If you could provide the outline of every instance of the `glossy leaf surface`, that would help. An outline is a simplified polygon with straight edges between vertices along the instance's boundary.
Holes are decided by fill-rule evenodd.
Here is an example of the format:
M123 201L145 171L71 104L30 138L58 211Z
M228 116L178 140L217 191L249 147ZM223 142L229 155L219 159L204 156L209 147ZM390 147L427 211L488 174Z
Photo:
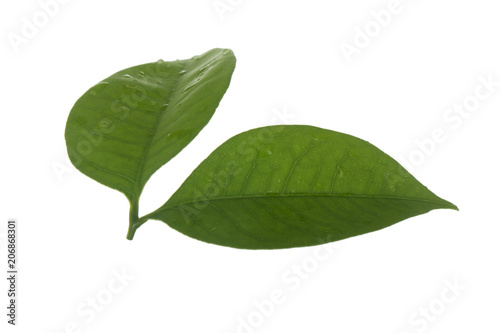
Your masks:
M199 165L175 193L161 208L144 218L160 220L184 234L206 242L238 248L255 249L274 249L315 245L347 238L385 228L407 218L441 208L457 209L455 205L438 197L426 188L389 156L371 144L353 136L311 126L291 125L266 127L248 131L235 136L224 143Z
M210 120L229 85L236 61L233 52L227 49L214 49L190 59L167 62L163 61L136 66L117 72L91 88L76 102L69 115L66 126L65 135L69 157L75 167L88 176L101 183L125 194L131 203L131 220L136 220L138 199L144 186L153 173L181 151L201 130Z

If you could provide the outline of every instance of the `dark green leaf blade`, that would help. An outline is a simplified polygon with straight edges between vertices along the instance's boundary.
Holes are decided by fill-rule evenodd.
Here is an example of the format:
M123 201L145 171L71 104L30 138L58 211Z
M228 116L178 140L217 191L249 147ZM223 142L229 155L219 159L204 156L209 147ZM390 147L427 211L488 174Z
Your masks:
M163 61L136 66L117 72L88 90L75 104L70 113L66 125L65 136L69 157L75 167L88 176L105 185L123 192L131 203L132 208L136 211L138 200L144 186L153 173L177 154L193 139L210 120L229 85L236 61L233 52L227 49L214 49L190 59L167 62Z
M173 228L189 236L206 242L238 248L253 249L274 249L315 245L351 237L384 228L407 218L441 208L458 209L454 205L432 193L389 156L368 142L349 135L309 126L294 125L264 127L239 134L224 143L199 165L171 198L161 208L145 217L163 221Z

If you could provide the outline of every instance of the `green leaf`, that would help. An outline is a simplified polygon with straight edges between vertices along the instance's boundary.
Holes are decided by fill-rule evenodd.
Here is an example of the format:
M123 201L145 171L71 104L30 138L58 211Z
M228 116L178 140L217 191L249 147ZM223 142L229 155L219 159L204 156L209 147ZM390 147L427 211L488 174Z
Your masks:
M255 129L237 135L225 142L200 164L168 201L160 208L143 219L158 219L184 234L202 241L236 248L255 249L274 249L315 245L347 238L381 229L410 217L441 208L458 209L455 205L436 196L399 165L396 161L368 142L349 135L309 126L274 126Z
M133 235L138 218L138 203L140 195L147 181L153 173L180 152L201 130L210 120L229 85L236 61L233 52L227 49L214 49L190 59L168 62L162 61L136 66L117 72L91 88L76 102L69 115L66 126L65 137L70 160L78 170L97 181L125 194L131 204L129 236Z

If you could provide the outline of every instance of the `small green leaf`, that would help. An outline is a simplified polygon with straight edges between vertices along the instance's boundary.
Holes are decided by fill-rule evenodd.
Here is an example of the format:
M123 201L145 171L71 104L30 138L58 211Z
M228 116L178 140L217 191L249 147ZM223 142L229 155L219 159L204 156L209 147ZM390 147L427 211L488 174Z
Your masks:
M143 221L149 218L163 221L173 228L188 236L207 242L236 248L255 249L274 249L315 245L347 238L385 228L407 218L441 208L458 209L455 205L436 196L405 170L392 158L368 142L349 135L309 126L274 126L255 129L237 135L225 142L200 164L168 201L156 211L146 216Z
M97 181L105 185L124 193L131 203L130 220L130 231L132 235L138 220L138 200L147 181L153 173L180 152L201 130L210 120L229 85L236 61L233 52L227 49L214 49L190 59L169 62L161 61L132 67L116 73L91 88L76 102L69 115L66 126L65 137L70 160L78 170Z

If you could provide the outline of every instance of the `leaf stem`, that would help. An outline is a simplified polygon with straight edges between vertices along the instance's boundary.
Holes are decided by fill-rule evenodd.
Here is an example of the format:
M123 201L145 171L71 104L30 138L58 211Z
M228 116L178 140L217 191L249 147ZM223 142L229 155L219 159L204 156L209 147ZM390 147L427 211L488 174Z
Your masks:
M129 227L127 235L127 240L132 240L134 236L137 229L148 220L148 217L146 216L139 218L138 213L138 203L137 201L133 201L130 206L129 217Z

